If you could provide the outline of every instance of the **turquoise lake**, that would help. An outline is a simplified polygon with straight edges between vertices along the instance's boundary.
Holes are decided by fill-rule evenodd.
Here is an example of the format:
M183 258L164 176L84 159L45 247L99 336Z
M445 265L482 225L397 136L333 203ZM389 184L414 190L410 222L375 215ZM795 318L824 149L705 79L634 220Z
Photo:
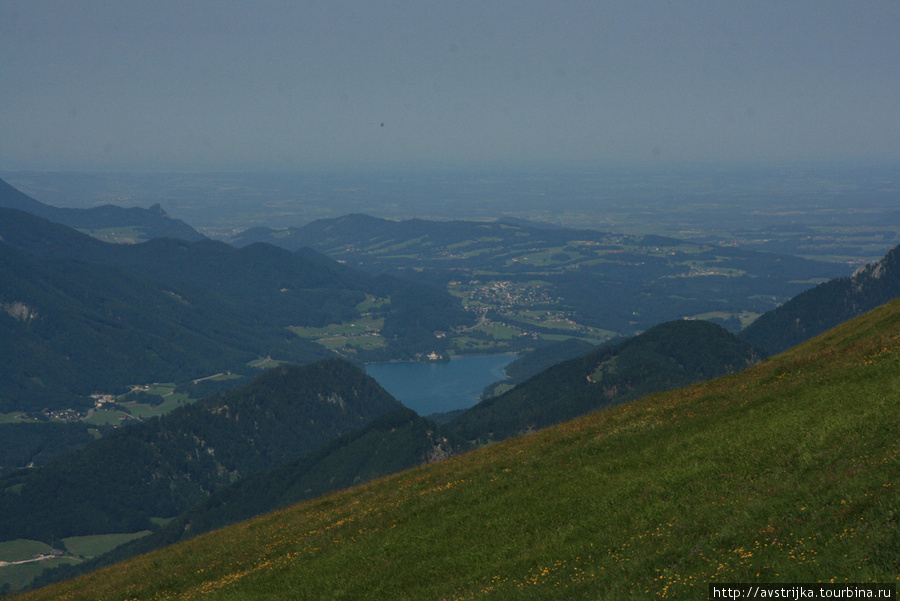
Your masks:
M505 378L504 368L517 357L513 354L453 357L449 362L438 363L395 362L370 364L365 367L367 373L392 395L408 407L423 416L436 413L468 408L477 403L482 392L487 385Z

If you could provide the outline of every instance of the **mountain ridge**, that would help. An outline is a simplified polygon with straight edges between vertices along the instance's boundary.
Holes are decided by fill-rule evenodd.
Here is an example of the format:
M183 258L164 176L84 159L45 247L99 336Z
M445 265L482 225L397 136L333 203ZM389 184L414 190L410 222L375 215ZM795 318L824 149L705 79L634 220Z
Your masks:
M171 237L192 241L204 240L205 237L183 221L171 218L157 202L148 209L138 208L124 208L114 205L104 205L88 209L60 208L35 200L0 178L0 207L18 209L54 222L62 224L76 229L92 231L114 228L133 228L140 232L143 238Z
M900 296L900 246L894 246L878 261L859 267L851 276L827 281L790 299L782 305L761 316L740 333L741 338L774 353L783 351Z

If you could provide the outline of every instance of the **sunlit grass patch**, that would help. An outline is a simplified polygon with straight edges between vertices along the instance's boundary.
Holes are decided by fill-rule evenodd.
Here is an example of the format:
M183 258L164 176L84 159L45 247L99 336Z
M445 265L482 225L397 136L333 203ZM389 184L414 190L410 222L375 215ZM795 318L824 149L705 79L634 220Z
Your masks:
M264 370L273 368L288 362L279 360L270 357L266 357L255 360L248 362L247 366L258 369Z
M363 315L353 321L340 324L333 324L322 327L307 327L293 326L289 329L299 336L313 341L331 350L343 349L362 350L373 350L385 347L388 343L380 334L381 330L384 325L384 318L370 315ZM374 303L378 300L373 297L369 302Z
M83 419L84 422L92 425L121 425L138 420L137 418L129 414L122 411L99 409L94 409L90 416Z
M22 423L26 421L33 421L27 419L25 412L12 412L10 413L0 413L0 424L7 423Z

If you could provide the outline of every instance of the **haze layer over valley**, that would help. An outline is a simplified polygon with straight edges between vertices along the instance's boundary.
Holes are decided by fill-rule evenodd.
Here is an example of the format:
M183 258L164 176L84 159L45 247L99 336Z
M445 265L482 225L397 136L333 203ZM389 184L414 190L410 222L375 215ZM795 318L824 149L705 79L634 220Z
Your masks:
M859 264L875 260L900 239L896 201L900 169L886 165L792 164L766 167L710 163L677 168L657 167L578 167L564 168L355 171L348 170L242 173L80 173L0 171L0 177L35 198L59 207L86 208L109 203L124 207L148 207L156 204L211 238L228 240L253 227L275 228L300 227L312 221L355 213L390 219L487 220L518 218L550 225L632 235L654 234L697 242L798 255L823 260Z

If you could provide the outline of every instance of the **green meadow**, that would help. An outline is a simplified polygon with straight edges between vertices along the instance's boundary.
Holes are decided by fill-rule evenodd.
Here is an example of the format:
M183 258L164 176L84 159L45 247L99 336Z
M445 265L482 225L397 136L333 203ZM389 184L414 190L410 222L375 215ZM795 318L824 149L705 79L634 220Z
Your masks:
M98 426L109 425L125 425L137 419L129 414L121 411L101 409L96 409L89 413L89 417L85 417L82 421L89 424Z
M106 410L95 410L90 418L86 419L87 423L100 424L110 424L127 423L130 418L145 419L161 416L168 413L178 407L196 401L186 393L176 392L176 383L153 383L145 392L150 395L159 396L161 401L157 404L150 404L133 401L123 400L128 398L128 394L120 396L117 400L117 405L128 410L128 414L122 411ZM204 379L216 380L237 378L241 376L218 374Z
M0 563L0 583L16 589L26 586L37 576L46 570L69 564L77 564L85 560L105 553L126 542L147 535L149 531L144 532L73 537L63 539L55 544L58 551L63 551L64 555L56 557L48 557L54 549L50 545L38 541L22 539L0 543L0 562L9 562L7 566ZM34 560L38 556L48 556L39 560Z
M352 321L338 324L332 324L322 327L309 327L293 326L288 328L298 336L315 342L332 351L346 351L353 352L379 350L387 346L387 342L381 334L381 330L384 326L385 317L378 315L390 306L390 298L381 298L368 294L365 300L357 305L356 309L360 312L360 316Z
M732 318L736 318L740 321L741 329L747 326L760 316L758 313L751 313L747 312L737 313L732 313L725 311L713 311L690 316L691 319L708 320L720 319L724 321Z
M15 412L11 413L0 413L0 424L5 423L18 423L22 421L27 421L25 417L25 413L21 412Z
M166 599L227 600L322 599L462 600L499 599L703 599L709 582L897 582L900 573L900 302L895 302L738 374L650 397L308 502L179 544L84 577L23 595L22 600L160 601Z
M150 530L133 533L127 533L71 537L63 539L63 543L67 552L72 555L83 559L97 556L107 552L120 545L135 539L149 534Z
M117 244L134 244L144 242L149 239L144 231L139 226L121 226L96 229L81 229L80 231L102 241Z
M351 321L341 324L333 324L323 327L302 327L296 326L288 328L302 338L310 339L331 350L346 348L352 348L360 350L371 350L386 347L386 340L379 334L384 324L384 318L365 315Z
M273 359L269 356L270 357L262 358L248 362L247 366L258 369L263 370L270 369L286 363L285 361L277 360Z

